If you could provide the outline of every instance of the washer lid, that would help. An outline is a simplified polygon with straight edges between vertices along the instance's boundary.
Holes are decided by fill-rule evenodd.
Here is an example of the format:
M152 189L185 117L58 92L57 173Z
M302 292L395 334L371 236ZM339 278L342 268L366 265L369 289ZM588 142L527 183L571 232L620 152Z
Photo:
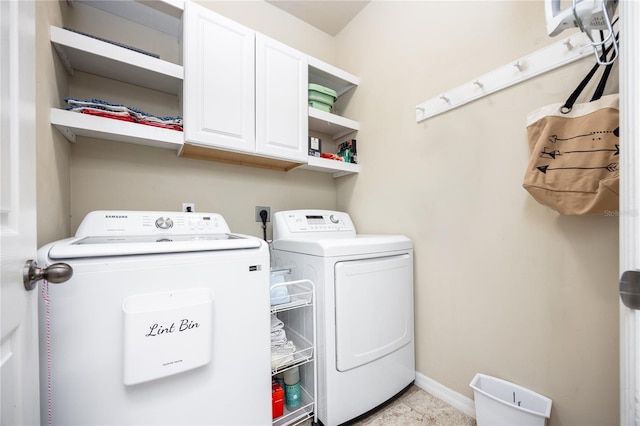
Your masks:
M50 259L61 259L153 254L232 250L260 248L263 242L256 237L244 236L233 234L190 234L188 235L160 235L79 237L61 241L51 246L48 254Z
M92 211L84 218L76 233L76 237L61 241L52 245L48 254L51 259L153 254L229 250L261 248L263 241L255 237L231 234L228 225L221 215L214 213L198 213L155 211Z
M409 250L413 248L412 241L407 237L400 235L376 235L358 234L355 238L323 239L314 240L294 239L281 239L273 242L274 249L323 257L343 256L350 255L373 254L394 251Z

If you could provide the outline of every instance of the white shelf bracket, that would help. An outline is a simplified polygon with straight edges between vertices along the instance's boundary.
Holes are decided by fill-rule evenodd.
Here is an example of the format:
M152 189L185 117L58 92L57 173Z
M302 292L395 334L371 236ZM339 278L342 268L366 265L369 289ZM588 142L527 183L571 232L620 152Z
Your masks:
M63 126L55 126L60 132L68 141L72 143L76 143L76 135L70 128Z
M56 50L61 61L65 69L70 76L74 76L75 72L74 68L70 59L64 47L56 43L52 44Z
M593 50L588 38L584 33L576 33L569 37L557 42L472 80L415 106L416 122L420 122L501 90L576 61L585 57L593 55Z

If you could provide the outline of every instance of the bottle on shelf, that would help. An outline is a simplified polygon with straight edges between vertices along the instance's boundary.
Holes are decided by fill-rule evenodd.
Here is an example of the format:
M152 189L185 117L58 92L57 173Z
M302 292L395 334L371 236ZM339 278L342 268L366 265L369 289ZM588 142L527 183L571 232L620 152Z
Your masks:
M294 409L298 407L302 402L300 386L299 367L294 367L284 372L285 394L285 405L290 409Z

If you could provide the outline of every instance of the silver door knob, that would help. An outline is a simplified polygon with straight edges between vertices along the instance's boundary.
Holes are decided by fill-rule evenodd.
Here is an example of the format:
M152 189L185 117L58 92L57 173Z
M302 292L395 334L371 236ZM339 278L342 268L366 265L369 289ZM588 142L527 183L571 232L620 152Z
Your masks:
M70 265L63 263L55 263L46 268L39 268L36 261L29 259L25 264L23 271L23 280L26 291L32 291L36 286L38 281L45 279L51 283L61 283L65 282L71 278L73 274L73 270Z
M622 274L619 285L620 298L625 306L631 309L640 310L640 270L627 270Z

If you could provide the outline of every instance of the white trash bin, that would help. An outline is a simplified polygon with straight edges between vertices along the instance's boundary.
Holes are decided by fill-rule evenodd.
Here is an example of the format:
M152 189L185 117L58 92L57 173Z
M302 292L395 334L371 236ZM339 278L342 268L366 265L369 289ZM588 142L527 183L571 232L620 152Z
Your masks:
M544 396L527 389L504 380L478 373L469 385L474 389L477 426L544 426L551 413L552 400Z

